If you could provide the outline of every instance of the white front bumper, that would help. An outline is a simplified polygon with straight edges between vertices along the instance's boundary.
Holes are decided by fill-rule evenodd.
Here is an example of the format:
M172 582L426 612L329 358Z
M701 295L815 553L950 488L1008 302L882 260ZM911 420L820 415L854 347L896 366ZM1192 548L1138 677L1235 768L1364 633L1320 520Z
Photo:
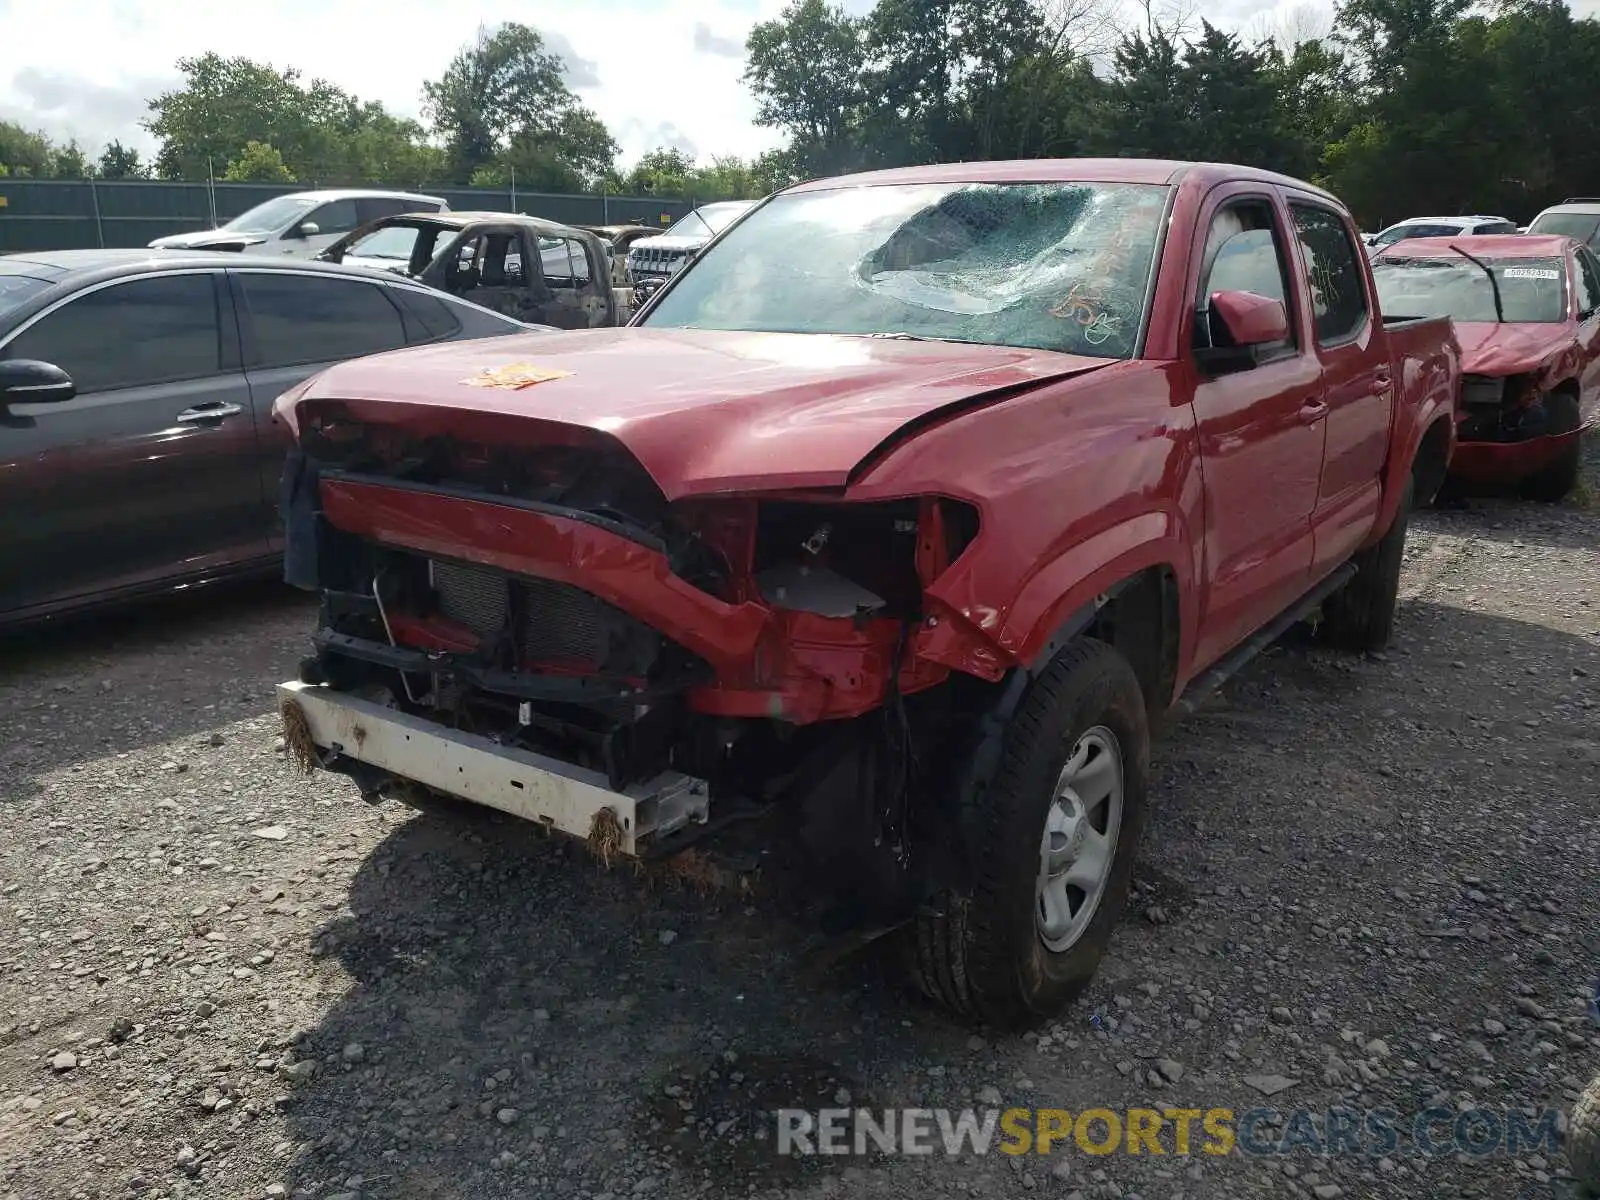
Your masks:
M322 756L336 753L471 802L495 808L581 838L589 837L597 814L609 807L621 827L623 853L637 855L653 839L709 817L708 787L703 780L667 771L648 783L614 792L603 774L502 744L482 736L460 732L373 702L321 686L290 682L278 685L279 700L299 705Z

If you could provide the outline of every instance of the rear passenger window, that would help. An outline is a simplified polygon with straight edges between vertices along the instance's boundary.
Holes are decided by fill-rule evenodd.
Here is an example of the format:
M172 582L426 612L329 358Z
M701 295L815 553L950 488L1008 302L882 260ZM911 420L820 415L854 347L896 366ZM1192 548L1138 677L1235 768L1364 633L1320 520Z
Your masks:
M359 223L364 224L382 218L415 211L425 211L424 206L413 205L401 200L388 198L361 198L356 201Z
M343 360L404 346L407 340L399 311L378 286L360 281L288 273L238 272L256 343L255 366L272 367Z
M452 336L460 330L461 324L448 305L435 297L405 289L396 289L389 294L401 304L408 328L408 340L413 344L444 339Z
M82 394L201 378L219 373L219 321L213 277L207 273L141 279L117 284L72 299L13 339L0 357L43 360L59 366L73 378L77 391Z
M576 240L559 238L538 238L538 242L545 282L553 288L572 288L586 285L592 281L585 246Z
M1315 333L1319 345L1335 344L1353 338L1367 322L1368 307L1359 260L1363 256L1350 235L1342 218L1331 210L1305 204L1291 204L1290 208L1312 292Z

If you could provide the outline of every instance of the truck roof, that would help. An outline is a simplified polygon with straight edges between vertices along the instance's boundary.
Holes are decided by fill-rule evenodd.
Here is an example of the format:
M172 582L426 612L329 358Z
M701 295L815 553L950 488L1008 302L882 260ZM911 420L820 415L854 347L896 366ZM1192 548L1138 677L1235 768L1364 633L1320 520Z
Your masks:
M1394 257L1459 257L1450 247L1457 246L1478 257L1507 258L1545 258L1562 256L1578 243L1573 238L1559 235L1519 234L1493 234L1409 239L1386 248L1379 257L1389 257L1392 250Z
M942 164L896 168L810 181L791 187L790 192L824 191L846 187L946 183L1096 182L1174 185L1185 179L1197 179L1203 183L1250 181L1296 188L1337 201L1331 194L1304 181L1273 172L1232 164L1132 158L1084 158L1080 159L1040 159Z

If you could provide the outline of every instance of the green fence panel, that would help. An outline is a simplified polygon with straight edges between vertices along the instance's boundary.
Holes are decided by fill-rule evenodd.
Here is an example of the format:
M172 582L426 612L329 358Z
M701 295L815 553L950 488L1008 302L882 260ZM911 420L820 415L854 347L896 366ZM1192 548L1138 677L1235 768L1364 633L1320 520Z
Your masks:
M36 180L0 178L0 253L102 247L139 247L168 234L211 228L272 197L305 189L285 185L149 181ZM436 188L394 185L398 189L442 197L453 210L515 212L573 224L639 223L661 227L687 212L692 205L682 201L594 195L559 195L500 188Z

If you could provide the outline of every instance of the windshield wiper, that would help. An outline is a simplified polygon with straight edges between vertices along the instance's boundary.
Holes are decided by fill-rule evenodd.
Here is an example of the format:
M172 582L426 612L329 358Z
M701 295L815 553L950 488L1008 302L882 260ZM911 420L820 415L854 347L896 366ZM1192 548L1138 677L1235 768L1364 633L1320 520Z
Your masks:
M1492 292L1498 323L1504 323L1504 318L1501 294L1494 274L1491 268L1481 260L1462 249L1453 243L1449 243L1447 247L1480 268L1488 278Z
M928 341L946 340L900 331L895 332L875 332L859 335L867 338L881 340Z

